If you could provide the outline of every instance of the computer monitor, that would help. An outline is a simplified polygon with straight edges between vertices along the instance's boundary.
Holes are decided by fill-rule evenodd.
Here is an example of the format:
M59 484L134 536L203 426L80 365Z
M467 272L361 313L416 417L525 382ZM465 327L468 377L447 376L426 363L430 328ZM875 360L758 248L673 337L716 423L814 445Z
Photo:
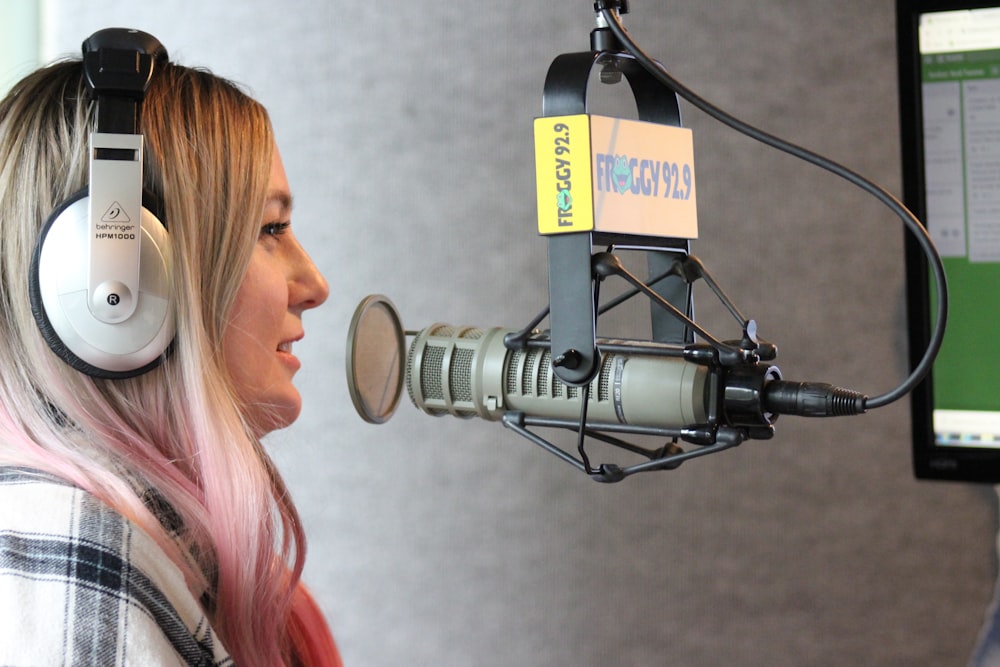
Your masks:
M904 203L923 221L943 259L949 287L949 317L944 343L929 375L912 394L913 462L917 478L990 483L1000 482L1000 0L977 2L966 0L897 0L897 36ZM906 250L908 321L911 364L916 364L926 347L934 313L934 295L924 255L910 238Z

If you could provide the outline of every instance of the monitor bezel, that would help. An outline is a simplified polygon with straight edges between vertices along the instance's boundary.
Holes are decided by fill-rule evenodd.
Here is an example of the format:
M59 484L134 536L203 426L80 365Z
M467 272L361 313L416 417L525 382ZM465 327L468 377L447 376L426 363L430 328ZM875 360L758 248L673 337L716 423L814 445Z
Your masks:
M922 221L926 219L926 195L923 178L924 167L923 123L921 91L921 55L919 49L919 17L924 13L987 8L1000 8L1000 0L896 0L896 24L903 198L904 204ZM963 447L952 445L943 446L936 443L933 426L933 369L910 395L913 473L919 479L985 483L1000 483L1000 448ZM915 368L924 352L930 337L931 319L929 274L927 261L918 243L908 234L905 243L906 291L910 368Z

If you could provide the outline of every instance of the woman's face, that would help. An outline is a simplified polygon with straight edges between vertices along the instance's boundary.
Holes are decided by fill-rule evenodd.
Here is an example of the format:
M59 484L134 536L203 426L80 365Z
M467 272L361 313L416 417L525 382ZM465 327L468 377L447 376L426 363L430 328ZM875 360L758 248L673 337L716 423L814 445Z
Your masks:
M295 237L291 228L291 192L279 153L275 148L268 192L257 242L246 274L237 294L231 318L223 335L223 349L227 368L234 380L240 398L249 409L252 425L259 435L287 426L297 418L301 409L301 397L291 381L301 362L293 353L293 344L303 338L302 313L324 302L329 293L328 285Z

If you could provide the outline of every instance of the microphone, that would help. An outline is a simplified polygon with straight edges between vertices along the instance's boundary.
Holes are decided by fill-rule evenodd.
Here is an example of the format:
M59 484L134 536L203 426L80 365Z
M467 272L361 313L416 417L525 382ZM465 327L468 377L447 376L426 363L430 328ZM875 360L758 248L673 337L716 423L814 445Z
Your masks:
M815 417L856 415L865 412L865 395L827 384L783 381L778 367L755 362L726 369L691 360L704 348L694 345L684 348L645 341L624 342L598 339L598 350L602 352L598 373L590 383L587 425L625 425L658 429L684 429L709 422L716 416L729 427L753 428L772 424L780 414ZM421 330L410 345L405 366L405 385L412 403L427 414L500 420L505 413L514 411L552 420L572 420L580 417L584 392L581 387L566 385L554 374L548 345L508 348L515 330L436 324ZM544 337L537 333L533 341L544 342Z
M421 330L410 345L405 368L405 386L414 405L429 415L477 416L495 422L507 412L516 411L537 417L570 420L580 417L584 392L582 387L567 385L556 376L551 365L551 352L546 346L509 349L504 343L515 331L496 327L487 329L436 324ZM708 367L677 358L658 357L649 354L603 353L598 372L589 387L588 421L604 424L620 424L661 428L680 428L709 421L713 375Z
M781 414L815 417L856 415L866 411L866 395L826 384L783 381L779 368L766 362L776 356L775 346L762 346L760 354L748 354L743 361L722 362L711 346L700 344L682 346L648 341L598 339L599 370L591 382L583 386L568 385L558 378L551 363L551 343L544 333L523 336L513 329L433 324L416 333L404 357L404 332L394 306L385 296L373 295L360 302L348 334L348 386L357 411L370 423L383 423L394 412L403 384L414 406L428 414L500 421L513 414L536 425L665 435L701 445L713 444L721 427L741 431L740 439L772 437L772 425Z

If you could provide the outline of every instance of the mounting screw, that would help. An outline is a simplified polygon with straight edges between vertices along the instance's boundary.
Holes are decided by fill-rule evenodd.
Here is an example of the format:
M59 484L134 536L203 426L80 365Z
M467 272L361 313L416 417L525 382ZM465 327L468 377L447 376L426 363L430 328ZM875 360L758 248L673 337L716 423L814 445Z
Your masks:
M573 370L579 367L582 361L582 356L576 349L570 349L553 358L551 363L553 367L564 367Z

